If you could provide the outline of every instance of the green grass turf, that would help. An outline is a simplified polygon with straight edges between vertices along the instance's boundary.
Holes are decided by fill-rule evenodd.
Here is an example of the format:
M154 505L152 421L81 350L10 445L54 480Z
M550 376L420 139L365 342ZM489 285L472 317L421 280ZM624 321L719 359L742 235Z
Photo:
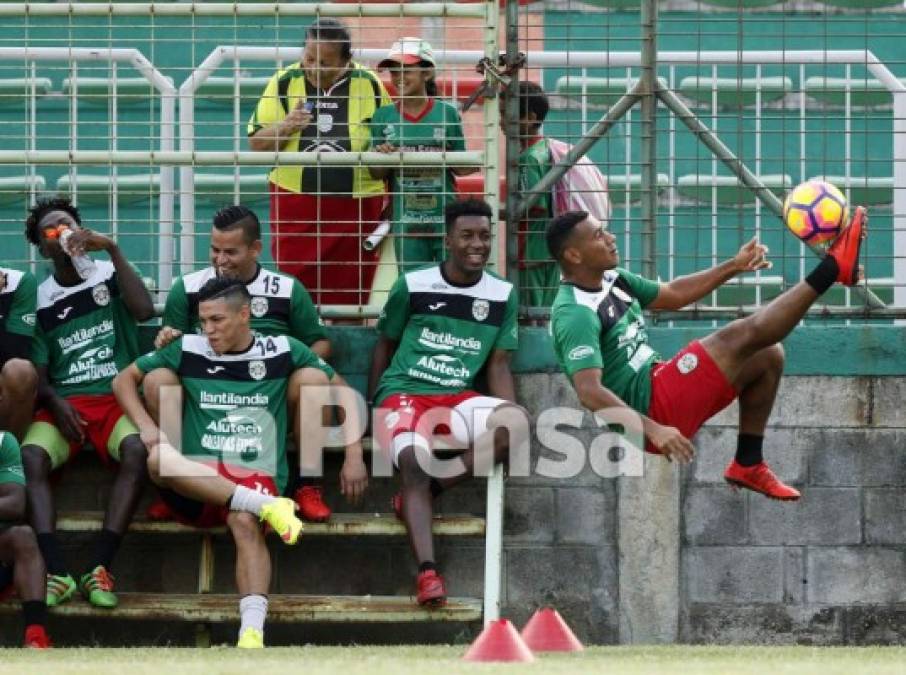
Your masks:
M580 654L542 655L532 664L472 664L461 660L465 647L435 646L398 646L394 647L320 647L274 648L259 652L240 652L231 647L217 647L210 649L142 648L138 649L63 649L45 652L6 649L0 651L0 673L64 675L74 673L97 675L162 675L191 674L246 675L274 673L393 675L410 672L419 675L455 675L459 673L554 673L566 675L638 674L719 675L741 674L764 675L821 675L862 673L902 675L906 661L906 648L766 647L593 647Z

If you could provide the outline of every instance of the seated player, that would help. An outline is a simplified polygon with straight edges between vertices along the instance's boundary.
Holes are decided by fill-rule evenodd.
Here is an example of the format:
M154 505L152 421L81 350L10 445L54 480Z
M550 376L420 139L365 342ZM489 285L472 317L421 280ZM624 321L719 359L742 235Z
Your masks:
M25 524L26 506L25 478L21 462L18 442L10 432L0 431L0 594L12 585L21 600L25 624L24 647L49 648L51 643L46 633L45 566L32 528Z
M447 259L442 263L407 273L395 281L377 326L379 337L374 350L368 390L376 404L374 432L382 448L389 451L401 475L402 491L394 499L394 509L405 524L418 565L417 600L421 605L440 606L446 602L446 586L436 567L432 531L433 501L441 492L469 477L475 464L475 443L483 433L493 433L494 462L504 462L508 457L510 441L503 429L488 430L508 412L523 412L514 404L515 390L509 364L510 352L517 348L517 299L513 285L485 269L491 250L492 211L486 203L475 199L450 203L445 210ZM420 417L435 409L446 415L441 432L451 432L456 441L467 446L458 474L435 479L423 467L432 452L432 429L419 429ZM476 374L486 366L489 397L472 391Z
M134 421L149 452L148 464L152 480L160 486L162 496L178 519L196 527L228 526L237 547L236 578L240 599L241 624L238 647L263 647L263 630L272 565L260 522L268 523L288 545L297 542L303 523L295 516L293 500L279 497L288 477L285 443L287 428L287 390L289 379L310 387L342 382L329 365L292 337L256 337L250 329L251 297L244 282L225 277L214 277L198 291L198 312L204 335L185 334L160 350L144 355L118 375L113 385L118 401ZM175 409L173 397L161 396L157 409L162 418L155 420L139 398L138 387L146 373L165 367L176 373L183 389L183 407ZM167 414L182 420L181 451L173 448L159 430L168 428ZM358 498L364 482L343 485L346 494ZM361 459L362 447L356 440L349 451Z
M707 420L739 397L739 431L736 454L723 475L731 485L746 488L780 500L798 500L801 493L780 481L762 459L763 438L783 370L784 354L780 341L792 331L812 304L837 281L851 287L859 281L858 256L864 233L865 211L861 206L813 272L805 279L750 316L735 321L700 340L695 340L666 362L649 346L641 308L674 310L698 301L738 274L767 268L766 249L753 239L742 247L735 257L715 267L665 283L647 280L620 268L616 237L585 212L568 212L552 220L546 232L551 255L558 261L564 277L552 310L552 333L557 360L571 381L583 406L593 411L616 407L630 407L640 414L648 450L685 463L692 459L694 450L689 440Z
M37 373L31 362L31 345L34 334L36 298L36 281L31 273L0 267L0 429L9 430L20 442L33 417L37 383Z
M257 262L262 251L261 228L256 213L242 205L228 206L216 213L213 219L210 250L211 266L176 280L167 297L161 328L154 346L159 349L181 334L200 331L197 310L199 289L210 279L219 276L237 278L245 283L251 296L251 328L256 334L265 336L288 335L304 343L320 358L329 359L331 346L321 320L307 290L296 278L263 267ZM329 519L331 512L324 500L321 482L312 478L298 478L293 491L302 519L321 523ZM175 383L175 375L164 369L147 374L143 386L150 406L156 400L159 386ZM350 461L342 470L348 474L356 462ZM298 383L290 382L291 391L298 392Z
M30 516L47 568L47 605L55 606L70 599L78 586L64 559L55 532L56 513L49 478L50 472L63 466L89 440L105 465L119 464L101 531L87 572L79 577L78 589L96 607L113 608L117 604L110 567L142 493L147 477L145 449L136 429L117 404L110 390L111 379L137 354L137 322L153 317L153 302L140 277L114 241L103 235L81 227L80 213L67 198L39 201L31 210L26 222L26 237L53 266L53 274L38 286L37 319L33 358L39 372L38 411L22 442L22 459L25 470ZM83 281L57 238L63 229L72 230L71 245L86 252L107 251L111 261L97 261L95 271Z

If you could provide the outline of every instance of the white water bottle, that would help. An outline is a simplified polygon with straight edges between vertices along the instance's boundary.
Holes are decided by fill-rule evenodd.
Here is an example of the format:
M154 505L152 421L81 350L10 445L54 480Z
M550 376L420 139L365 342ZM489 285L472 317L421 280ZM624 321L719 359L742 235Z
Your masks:
M62 248L65 253L70 256L73 266L80 277L84 280L90 278L96 270L96 265L94 260L81 251L75 251L68 245L73 233L72 229L66 229L60 236L59 240Z

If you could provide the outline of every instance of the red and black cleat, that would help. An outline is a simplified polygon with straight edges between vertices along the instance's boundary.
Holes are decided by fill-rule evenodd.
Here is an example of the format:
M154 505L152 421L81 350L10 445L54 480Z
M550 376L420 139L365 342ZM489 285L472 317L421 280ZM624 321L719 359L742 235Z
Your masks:
M859 280L859 258L861 245L866 235L866 227L867 213L864 207L859 206L855 208L854 214L849 225L845 228L829 248L827 254L836 260L839 270L837 278L838 282L848 286L855 286Z
M443 578L435 569L428 569L418 574L417 579L417 601L419 605L435 608L441 607L446 604L447 594Z
M327 522L330 518L332 512L330 508L323 500L323 491L321 486L309 485L304 485L296 490L294 496L294 500L298 506L300 519L310 522Z
M47 634L44 626L37 624L26 626L23 646L26 648L39 649L47 649L53 646L51 641Z
M783 483L763 461L752 466L743 466L733 460L725 471L724 478L731 486L748 489L765 495L770 498L785 501L797 501L801 496L799 491Z

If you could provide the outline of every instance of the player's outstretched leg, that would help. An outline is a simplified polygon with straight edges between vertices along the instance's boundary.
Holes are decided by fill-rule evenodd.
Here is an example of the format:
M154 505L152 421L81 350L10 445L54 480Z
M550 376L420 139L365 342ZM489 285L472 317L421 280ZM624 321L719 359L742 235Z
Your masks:
M25 626L24 646L30 648L47 648L51 646L51 642L46 632L46 623L47 607L45 601L45 566L32 528L26 525L18 525L0 531L0 557L5 565L12 567L12 583L22 602L22 608Z
M853 286L859 281L858 260L862 241L866 235L865 225L866 213L864 207L857 207L852 220L829 249L828 254L807 278L751 316L735 321L703 339L701 343L727 378L740 392L740 435L736 459L728 467L725 477L731 484L760 492L772 498L794 500L799 498L799 492L780 482L761 459L761 444L766 423L773 405L783 363L782 353L778 348L779 342L792 331L815 301L836 282Z
M159 486L167 488L184 496L207 504L224 505L232 511L252 513L272 528L284 542L291 545L296 543L303 529L303 523L295 516L295 506L291 499L272 496L235 483L218 474L216 470L187 458L174 448L167 445L156 445L148 452L148 469L152 481Z
M436 607L442 606L446 601L446 588L443 578L438 572L435 560L432 529L433 515L433 504L432 485L437 485L419 463L416 453L424 450L410 446L402 449L398 457L402 486L398 504L398 514L405 523L413 554L419 566L416 583L417 589L417 602L421 605Z

